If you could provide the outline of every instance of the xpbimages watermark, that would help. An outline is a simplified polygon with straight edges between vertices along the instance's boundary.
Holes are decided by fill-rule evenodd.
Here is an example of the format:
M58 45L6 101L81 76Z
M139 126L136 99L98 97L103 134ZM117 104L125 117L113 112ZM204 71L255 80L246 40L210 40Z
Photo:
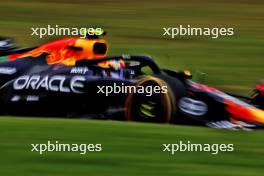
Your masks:
M31 27L31 32L32 30L31 36L37 36L40 38L42 38L46 36L80 36L80 38L85 38L87 34L90 35L102 35L104 32L105 31L101 28L95 28L91 27L87 28L81 27L82 28L72 27L62 27L58 25L48 25L44 27L35 27L37 28Z
M162 144L162 151L170 153L171 155L175 155L178 152L208 152L214 155L219 154L219 152L233 152L234 150L234 144L202 144L192 143L189 141L186 142L180 141L178 143L170 144Z
M103 144L71 144L61 143L58 141L53 142L49 141L46 142L48 143L31 144L31 152L36 152L40 154L41 155L45 153L52 152L77 152L82 155L87 154L87 152L99 152L103 150L102 145Z
M214 28L206 27L192 27L191 25L183 26L185 25L180 25L176 27L164 27L163 30L163 36L165 36L171 38L175 38L178 36L208 36L214 39L215 39L221 36L233 36L234 34L234 28L227 27L229 28L223 27L212 27Z
M147 86L143 86L125 85L123 82L121 85L117 85L115 82L113 85L105 86L97 86L97 93L106 94L104 95L109 96L109 94L124 94L133 93L142 94L146 94L146 96L151 96L154 94L159 94L161 93L166 94L168 91L168 87L166 86L150 86L152 85Z

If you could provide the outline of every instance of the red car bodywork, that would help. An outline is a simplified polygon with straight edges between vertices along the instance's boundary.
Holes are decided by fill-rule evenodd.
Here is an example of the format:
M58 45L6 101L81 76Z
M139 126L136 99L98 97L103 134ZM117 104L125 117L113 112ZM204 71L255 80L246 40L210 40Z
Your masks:
M105 40L101 39L91 39L71 38L63 38L65 39L56 40L42 45L32 50L28 51L24 53L15 53L8 56L8 60L13 60L17 59L31 56L33 57L37 57L44 53L48 53L47 59L47 63L50 64L54 64L61 63L67 65L74 65L76 61L83 59L99 59L105 57L107 53L108 47L107 43Z
M247 122L264 124L264 111L242 101L223 92L211 87L205 85L194 83L191 85L196 89L202 90L202 91L206 92L212 96L217 97L217 99L221 101L225 106L226 111L230 114L230 119L241 120ZM264 86L263 83L262 85L258 85L260 86ZM262 88L264 87L259 87Z

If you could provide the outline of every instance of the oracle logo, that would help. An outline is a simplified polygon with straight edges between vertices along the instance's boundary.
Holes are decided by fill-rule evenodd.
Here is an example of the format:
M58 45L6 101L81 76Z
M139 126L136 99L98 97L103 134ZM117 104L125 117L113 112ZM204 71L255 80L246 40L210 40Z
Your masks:
M31 75L25 75L16 79L13 83L13 88L16 90L21 90L25 89L25 90L29 89L34 90L44 89L48 91L62 92L71 93L69 92L77 93L81 93L83 92L79 90L84 87L84 81L86 80L84 76L75 76L71 77L69 81L65 81L67 80L66 76L60 75L49 76Z

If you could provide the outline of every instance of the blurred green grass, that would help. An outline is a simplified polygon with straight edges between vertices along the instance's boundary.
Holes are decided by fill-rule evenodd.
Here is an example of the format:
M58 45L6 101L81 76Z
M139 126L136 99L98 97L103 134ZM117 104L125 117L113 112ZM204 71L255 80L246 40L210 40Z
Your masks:
M233 176L237 175L244 176L262 176L264 163L263 157L264 151L263 135L262 131L249 132L243 131L230 131L205 128L135 123L130 123L107 121L51 119L15 118L5 117L0 119L0 153L1 157L0 162L0 174L8 176L24 175L31 176L43 176L91 175L123 176L124 175L142 175L146 176L175 175L187 176L191 175L204 176ZM102 143L103 151L98 153L89 153L82 155L76 152L51 152L40 155L35 152L31 152L31 144L42 143L47 143L48 139L55 144L56 139L60 143L87 143ZM206 152L178 152L174 155L162 151L162 144L166 143L179 143L180 139L185 142L190 141L193 143L226 144L230 143L234 144L234 152L221 152L216 156Z
M40 39L36 36L31 36L31 27L44 27L48 25L57 25L65 27L79 27L98 26L103 28L109 32L107 38L110 43L110 54L120 54L125 53L136 54L136 53L152 55L162 67L177 70L188 69L194 72L199 71L207 73L206 83L221 89L238 93L246 94L250 91L258 80L263 77L264 73L263 65L264 25L264 2L260 0L254 0L250 1L244 0L219 0L215 1L203 0L200 1L168 0L141 1L137 0L133 1L109 0L98 1L90 0L78 0L74 1L60 0L50 1L40 0L36 1L30 0L12 0L8 1L1 1L0 34L16 38L21 45L26 46L39 45L56 37L44 38ZM170 39L163 36L163 27L177 27L179 24L200 27L233 27L235 32L234 36L212 39L209 37L182 37L174 39Z
M99 26L108 31L107 38L110 44L110 54L147 54L152 55L160 66L175 70L188 69L207 73L206 83L224 90L246 94L254 85L256 81L264 76L264 52L263 48L264 42L264 2L260 0L206 0L196 1L176 0L152 1L104 0L100 1L90 0L77 0L73 1L63 0L11 0L7 1L3 0L0 4L1 11L0 20L0 35L14 37L21 46L34 46L55 39L56 37L39 38L31 35L31 27L44 27L48 25L59 25L63 27L80 27ZM146 124L73 120L7 118L0 118L0 175L25 175L29 176L42 175L56 176L65 175L111 175L115 176L122 175L175 175L186 176L190 175L205 176L209 175L242 176L259 176L263 175L264 162L263 158L263 132L226 131L201 128ZM104 151L100 153L90 153L84 156L74 153L51 153L41 156L35 153L30 152L30 143L44 143L48 140L58 140L63 143L103 143ZM161 143L175 143L181 140L189 140L194 143L235 143L235 151L230 153L222 153L218 155L213 155L206 153L178 153L174 156L161 152ZM181 24L202 27L233 27L236 35L229 37L221 37L214 39L207 37L184 37L173 39L163 37L163 27L176 27Z

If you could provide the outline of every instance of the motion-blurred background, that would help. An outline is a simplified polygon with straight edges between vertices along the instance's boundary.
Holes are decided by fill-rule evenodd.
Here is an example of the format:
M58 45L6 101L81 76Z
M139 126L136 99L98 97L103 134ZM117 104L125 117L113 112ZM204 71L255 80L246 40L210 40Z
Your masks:
M0 35L14 37L21 47L40 45L57 37L45 37L41 39L36 36L31 36L31 27L45 27L49 25L58 25L62 27L87 27L94 26L103 28L109 33L106 37L110 44L110 54L150 54L163 67L177 70L188 69L207 73L206 83L223 90L246 94L252 89L256 81L264 77L264 0L258 0L132 0L38 0L0 0ZM263 176L264 166L263 151L264 147L263 132L247 132L241 131L235 132L200 128L138 124L132 124L116 122L104 122L65 120L0 118L0 175L24 175L28 176L53 175L92 175L96 176L113 175L177 175L181 176L190 175L203 176L207 175L254 176ZM102 143L105 149L102 153L96 153L85 156L72 153L52 153L43 156L30 152L30 143L44 143L48 140L58 140L63 143ZM235 152L216 155L205 153L180 153L174 156L161 152L163 143L175 143L180 140L190 140L194 143L235 143ZM199 37L189 36L172 39L163 36L163 27L177 27L181 24L196 27L233 27L236 35L214 39L205 36Z
M212 1L208 0L162 0L145 1L139 0L130 1L126 0L101 0L103 1L89 0L10 0L8 1L1 1L0 6L1 10L0 21L1 26L0 31L1 35L14 37L20 45L25 46L37 45L51 40L56 37L45 37L41 39L36 36L31 36L32 31L30 27L46 27L48 24L53 26L58 25L62 27L85 27L96 26L104 28L108 33L107 39L109 39L110 47L110 54L136 53L153 55L161 66L172 69L189 69L193 71L200 71L206 73L206 83L221 89L231 91L247 94L249 90L253 87L256 81L264 76L264 52L263 48L264 44L264 2L260 0L216 0ZM215 39L205 36L199 37L193 36L179 37L172 39L163 36L163 27L177 27L181 24L186 26L189 25L196 27L230 27L234 28L235 36L221 37Z

